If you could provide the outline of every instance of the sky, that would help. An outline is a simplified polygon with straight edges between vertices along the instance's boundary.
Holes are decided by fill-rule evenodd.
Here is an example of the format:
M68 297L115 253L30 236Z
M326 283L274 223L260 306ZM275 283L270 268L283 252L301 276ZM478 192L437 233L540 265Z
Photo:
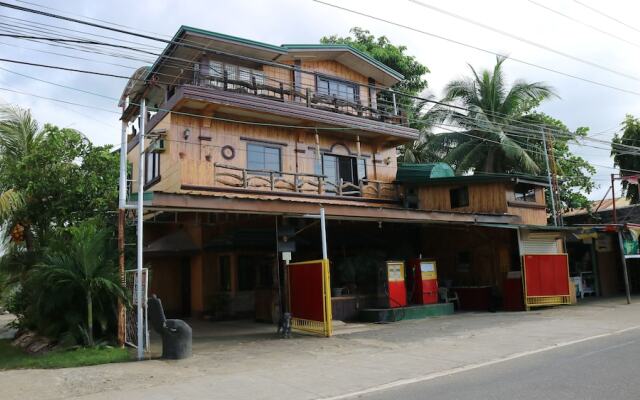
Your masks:
M610 0L605 3L592 0L534 0L539 4L571 16L574 20L567 19L537 5L531 0L496 1L420 0L424 3L495 28L512 36L498 33L422 6L409 0L322 0L496 53L505 54L522 61L630 91L640 92L640 29L630 28L584 6L591 6L633 26L640 9L640 2ZM469 75L469 64L477 69L492 68L496 56L405 28L344 11L310 0L211 0L207 1L183 0L177 8L174 1L81 1L7 0L12 4L48 11L75 18L108 21L138 32L165 37L172 36L182 24L279 45L283 43L316 43L323 35L348 35L350 27L359 26L377 36L386 35L392 43L405 45L409 54L428 67L429 94L439 98L447 82ZM126 80L0 62L0 87L31 94L27 95L0 90L0 101L30 108L39 121L80 130L96 144L118 144L120 131L117 103ZM504 66L508 82L518 79L544 82L554 87L559 96L541 105L539 110L561 120L572 130L582 126L589 127L591 136L609 141L627 114L640 115L640 94L632 94L582 81L509 59ZM124 59L7 37L0 37L0 58L19 60L129 76L135 69L152 61L153 56L137 55L135 59ZM156 53L164 44L5 8L0 8L0 34L43 34L32 29L52 29L44 24L98 34L143 44ZM602 149L573 145L573 151L597 167L595 181L600 187L588 196L599 200L607 191L613 164L605 144ZM82 104L88 107L50 101L33 95ZM101 94L104 98L61 87L66 86ZM546 49L534 46L531 42L543 45ZM595 26L600 32L583 25Z

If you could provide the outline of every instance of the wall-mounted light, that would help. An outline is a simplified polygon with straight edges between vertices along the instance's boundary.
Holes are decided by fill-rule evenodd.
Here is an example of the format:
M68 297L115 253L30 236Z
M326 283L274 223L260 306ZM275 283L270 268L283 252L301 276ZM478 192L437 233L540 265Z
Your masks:
M183 135L184 139L187 140L189 139L191 132L189 128L188 128L184 130Z

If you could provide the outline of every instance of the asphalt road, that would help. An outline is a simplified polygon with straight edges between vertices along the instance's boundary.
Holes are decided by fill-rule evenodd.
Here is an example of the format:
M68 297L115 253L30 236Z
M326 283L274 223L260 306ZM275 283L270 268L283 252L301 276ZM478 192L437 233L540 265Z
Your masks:
M383 399L421 400L426 399L451 400L534 400L547 399L593 400L640 399L640 331L635 330L620 334L571 345L447 376L372 393L357 398L366 400Z

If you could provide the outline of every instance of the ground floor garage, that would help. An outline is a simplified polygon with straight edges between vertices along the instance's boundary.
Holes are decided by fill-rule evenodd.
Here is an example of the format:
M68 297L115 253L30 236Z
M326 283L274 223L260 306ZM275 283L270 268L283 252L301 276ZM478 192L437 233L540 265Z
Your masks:
M149 269L149 293L158 295L163 301L166 313L170 317L216 320L249 319L271 323L278 322L283 296L283 262L277 247L283 240L281 232L289 232L288 245L296 246L291 255L291 262L320 259L322 255L320 226L316 219L304 218L282 218L274 215L172 212L158 214L145 222L145 264ZM457 297L454 304L457 310L493 311L502 309L523 310L521 281L518 275L521 268L518 230L511 227L496 227L465 224L431 223L426 224L376 221L354 221L328 218L326 228L327 246L330 263L331 300L334 320L357 321L361 309L388 305L389 292L386 272L387 260L401 261L407 264L404 283L407 306L414 302L417 282L411 274L409 263L417 259L428 260L434 263L439 292L434 302L446 301L447 292ZM519 284L511 281L514 276Z

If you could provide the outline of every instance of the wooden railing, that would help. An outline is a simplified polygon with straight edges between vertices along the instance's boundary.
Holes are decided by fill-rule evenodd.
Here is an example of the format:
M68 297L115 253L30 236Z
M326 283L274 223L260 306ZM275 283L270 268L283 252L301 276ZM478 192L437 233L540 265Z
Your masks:
M320 109L395 124L406 124L407 108L413 102L410 97L393 91L376 88L352 82L348 83L354 92L344 93L331 93L327 90L320 90L317 85L318 74L306 72L299 72L299 81L295 83L276 79L263 74L235 74L231 76L226 70L218 71L201 71L196 63L192 85L220 89L226 91L246 94L273 99L278 101L301 104L311 108ZM345 82L342 78L334 78Z
M215 187L223 187L281 193L323 196L358 197L392 200L399 199L396 185L392 183L363 179L357 184L342 180L335 182L328 180L326 176L313 174L281 172L264 170L256 170L241 168L229 165L216 163L213 169L213 182Z

